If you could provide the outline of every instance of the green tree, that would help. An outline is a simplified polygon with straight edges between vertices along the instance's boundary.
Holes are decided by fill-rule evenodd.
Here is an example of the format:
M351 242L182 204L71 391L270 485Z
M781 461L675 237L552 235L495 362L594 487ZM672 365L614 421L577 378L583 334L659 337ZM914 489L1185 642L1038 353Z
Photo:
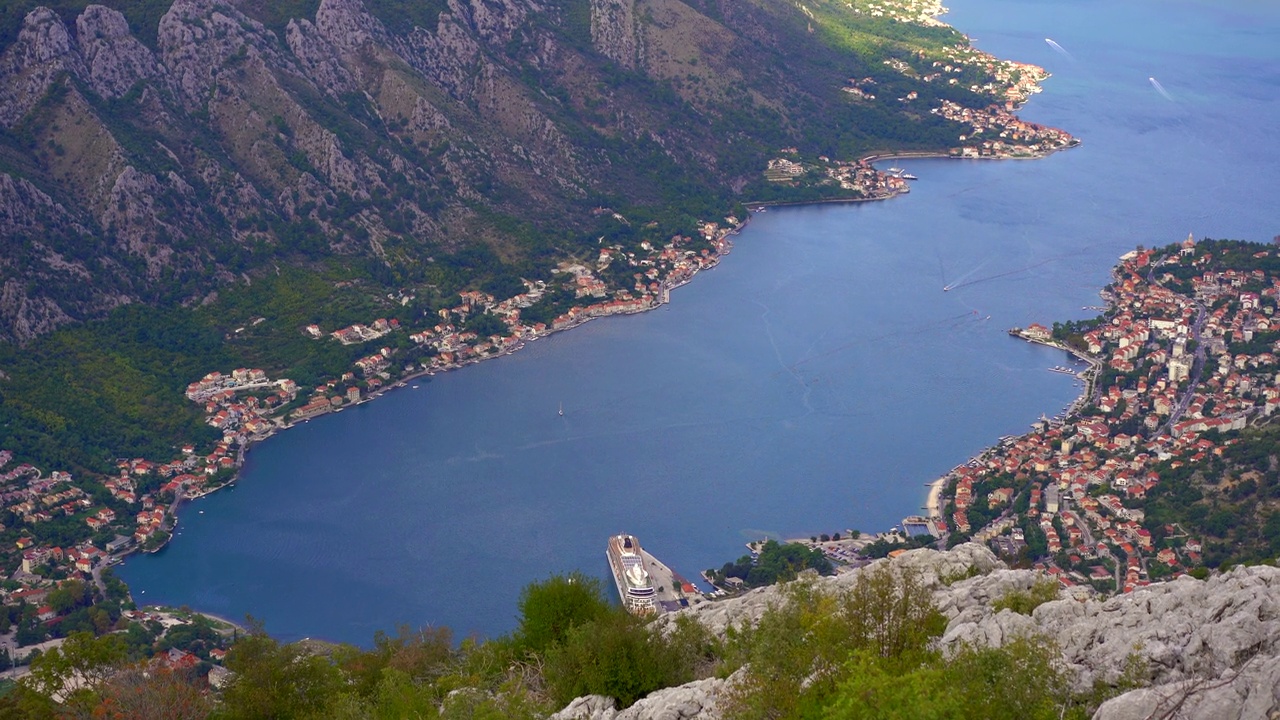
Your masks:
M615 609L591 621L574 627L562 643L546 652L543 674L554 705L562 706L579 696L597 694L615 698L624 708L655 690L694 680L692 660L696 653L689 650L699 641L695 638L697 630L692 626L686 626L684 635L677 633L669 636L651 629L640 619L620 609Z
M1011 590L992 602L992 610L998 612L1003 609L1009 609L1016 613L1027 615L1031 615L1035 608L1043 604L1057 599L1059 595L1059 582L1055 579L1050 577L1038 580L1027 590Z
M46 601L59 615L64 614L76 608L90 604L93 596L92 586L79 580L67 582L57 589L50 592Z
M126 660L128 646L121 635L108 635L96 638L89 631L69 635L62 645L43 654L31 662L31 672L23 681L26 687L47 698L64 697L63 704L69 708L88 708L96 704L101 690L106 682Z
M746 719L792 717L821 707L829 698L842 674L842 668L858 653L881 659L893 668L915 665L928 651L930 641L943 633L946 621L933 604L931 591L916 576L883 565L863 572L851 589L831 590L801 579L784 587L784 602L769 608L755 627L731 637L727 669L744 664L748 667L741 681L724 697L730 715Z
M522 590L518 605L520 614L518 626L515 634L517 642L522 649L539 655L564 640L573 628L605 616L610 612L612 605L604 598L599 579L575 572L568 575L554 575L543 582L530 584Z
M223 693L222 715L230 720L264 720L313 716L331 703L347 684L343 674L329 658L309 652L298 644L283 645L263 633L257 632L239 640L228 654L225 665L236 674Z
M948 659L934 652L920 657L920 662L903 667L870 652L857 653L844 667L843 676L822 716L830 720L954 720L1050 720L1088 717L1086 710L1071 694L1069 678L1061 666L1057 646L1042 638L1018 638L999 648L962 647Z

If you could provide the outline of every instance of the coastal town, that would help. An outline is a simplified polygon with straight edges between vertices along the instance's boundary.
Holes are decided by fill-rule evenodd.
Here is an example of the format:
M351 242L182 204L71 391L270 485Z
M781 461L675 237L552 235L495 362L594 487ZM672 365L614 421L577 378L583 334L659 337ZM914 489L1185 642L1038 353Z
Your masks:
M1181 243L1157 250L1140 248L1124 255L1105 294L1109 310L1095 321L1049 327L1036 324L1010 331L1015 337L1067 351L1082 366L1083 396L1063 414L1037 422L1029 434L1007 438L938 479L929 497L927 532L955 543L967 539L988 543L1007 559L1028 558L1067 585L1090 585L1103 592L1128 592L1155 580L1203 568L1206 538L1178 525L1153 521L1146 512L1147 501L1161 489L1162 473L1224 456L1242 430L1268 423L1280 407L1276 367L1280 347L1273 329L1280 290L1280 258L1276 247L1239 243L1199 243L1190 236Z
M635 253L618 244L599 248L594 257L557 267L557 282L574 300L549 322L524 320L520 314L550 291L546 282L526 282L526 291L503 300L481 291L460 292L458 305L440 310L434 324L409 329L394 319L379 318L342 328L301 327L297 332L315 341L374 347L394 332L406 335L409 343L389 343L354 361L348 372L307 389L288 378L272 378L262 369L213 370L186 386L185 398L201 408L207 424L222 435L210 448L197 451L196 443L182 446L175 457L119 459L115 476L85 477L15 462L15 452L0 448L0 498L5 508L0 531L12 539L0 553L6 568L3 590L6 605L15 608L28 629L14 648L59 635L58 625L70 613L85 608L67 607L61 612L40 602L68 583L91 583L105 593L104 572L132 552L156 552L174 536L180 506L234 482L248 447L280 431L370 399L393 387L405 387L417 378L508 354L539 338L597 318L645 311L670 301L670 291L690 281L696 273L715 266L732 248L731 237L744 222L730 215L721 222L699 223L699 236L674 236L662 247L643 241ZM475 316L488 316L492 332L483 335L465 328ZM623 267L633 285L621 288L601 277L612 268L614 278Z
M1200 241L1191 236L1178 244L1126 253L1113 272L1114 280L1102 293L1107 303L1102 316L1083 322L1013 328L1012 337L1064 351L1070 359L1047 370L1076 376L1082 395L1062 413L1036 421L1026 435L1006 437L930 484L924 515L910 515L892 530L872 535L852 530L786 541L822 553L834 573L849 572L877 558L928 545L952 546L969 540L986 544L1007 562L1046 571L1066 587L1090 588L1103 595L1123 593L1182 574L1203 575L1222 561L1212 553L1228 542L1179 523L1160 520L1150 505L1175 473L1201 472L1209 485L1223 481L1233 495L1258 486L1258 473L1250 469L1224 482L1221 461L1243 446L1242 431L1267 427L1280 409L1280 317L1280 236L1272 246L1234 241ZM759 561L764 542L748 542L747 553L735 569L703 573L717 598L742 592L744 571Z

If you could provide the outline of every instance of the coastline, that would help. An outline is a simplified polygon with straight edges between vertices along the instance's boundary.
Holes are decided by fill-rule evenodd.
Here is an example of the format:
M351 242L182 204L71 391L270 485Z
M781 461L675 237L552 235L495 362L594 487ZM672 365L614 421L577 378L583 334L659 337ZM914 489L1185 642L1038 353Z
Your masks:
M415 380L512 354L523 348L525 343L573 328L600 317L637 314L657 309L670 302L670 292L692 282L698 273L718 266L720 260L732 251L730 236L736 235L749 224L752 216L749 212L745 218L733 225L718 230L713 243L720 248L708 257L706 262L671 280L664 279L651 304L641 308L601 314L584 313L559 327L548 327L545 331L524 333L513 344L497 346L496 351L439 366L429 367L419 364L420 369L400 375L351 405L369 402L394 389L402 389ZM172 507L170 535L149 553L159 552L175 538L180 505L234 485L239 481L246 455L253 446L297 425L307 423L314 417L341 411L349 405L344 404L319 414L289 419L282 418L263 432L245 436L238 449L230 476L225 482L185 497ZM862 157L856 162L867 165L899 159L983 159L988 160L1039 159L1080 144L1076 138L1069 144L1027 154L1005 154L998 150L994 154L965 156L961 147L919 151L876 150ZM900 188L879 196L837 197L822 200L790 201L754 201L741 203L750 209L812 205L858 203L892 199L911 191L905 184ZM952 476L948 473L930 484L925 508L929 518L941 518L943 495ZM135 546L115 557L121 559L143 548ZM1083 395L1071 408L1078 409L1084 399Z
M1078 413L1089 401L1094 391L1094 381L1102 365L1100 361L1072 348L1052 341L1027 336L1018 328L1009 331L1009 335L1028 342L1063 351L1090 365L1076 375L1083 381L1081 393L1061 412L1066 421L1076 417ZM945 520L942 512L944 495L950 487L960 468L998 449L1005 439L1001 438L992 444L984 447L969 460L953 468L937 479L925 485L929 488L924 507L928 519ZM1107 298L1103 315L1114 309L1112 300ZM1029 433L1023 433L1013 437L1020 438Z
M694 268L686 275L668 283L664 281L655 302L648 307L602 315L584 315L559 328L550 328L538 334L526 334L516 343L489 354L481 355L440 367L423 368L404 375L369 394L353 405L370 402L393 390L405 388L412 381L510 355L523 348L526 343L578 327L592 320L620 315L632 315L656 310L670 302L670 292L691 283L700 272L716 268L724 256L731 254L733 244L730 238L749 225L751 218L749 214L735 225L720 229L714 240L723 248L710 257L706 265ZM207 488L183 499L195 500L235 485L239 480L245 457L251 448L284 431L314 419L346 409L345 405L323 413L303 418L296 418L275 426L263 434L247 437L238 450L232 476L219 486ZM858 162L873 163L901 159L996 160L1019 159L1039 159L1074 146L1070 145L1032 156L992 156L965 158L948 151L877 151L861 158ZM743 202L744 206L754 210L766 207L795 207L811 205L857 203L890 200L909 193L909 187L883 196L873 197L852 197L790 202L785 201ZM929 485L930 489L924 507L929 518L941 518L941 498L949 483L950 472ZM176 503L174 508L170 535L159 546L146 551L137 545L115 556L117 562L134 553L157 554L174 540L179 522L178 511L183 503ZM1083 394L1071 407L1071 411L1078 409L1086 398Z
M948 483L948 476L943 476L929 484L929 490L926 503L924 507L929 518L942 518L941 497Z

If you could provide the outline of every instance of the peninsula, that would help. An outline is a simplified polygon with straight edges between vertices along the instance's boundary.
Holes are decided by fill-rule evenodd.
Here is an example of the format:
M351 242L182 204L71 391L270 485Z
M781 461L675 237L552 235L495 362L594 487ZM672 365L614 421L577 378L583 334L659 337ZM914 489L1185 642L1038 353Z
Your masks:
M1010 329L1010 336L1063 351L1066 363L1045 370L1076 376L1082 395L1060 414L1038 420L1027 434L1006 437L930 484L924 516L909 516L894 530L874 536L848 531L771 544L774 556L785 549L793 559L781 565L785 576L794 576L814 554L825 559L824 574L851 572L876 559L924 546L954 547L965 542L983 543L1009 564L1045 571L1065 588L1078 588L1104 596L1132 592L1158 581L1189 574L1199 578L1236 564L1264 562L1280 556L1280 488L1272 477L1280 436L1274 422L1280 401L1276 370L1280 363L1280 244L1188 238L1156 249L1140 247L1123 255L1102 295L1107 305L1091 320ZM750 555L704 574L720 594L742 589L742 579L780 565L753 542Z
M1029 433L1000 441L931 484L925 516L903 521L916 531L857 542L811 542L839 565L851 567L894 550L940 540L950 547L969 540L987 544L1006 560L1045 570L1066 587L1086 586L1105 594L1129 592L1155 581L1189 573L1203 578L1209 569L1280 556L1280 501L1268 473L1274 461L1277 433L1273 421L1280 404L1276 375L1280 346L1276 315L1280 293L1280 250L1276 245L1189 238L1161 248L1140 248L1123 255L1104 294L1105 312L1092 320L1012 329L1010 335L1064 351L1079 378L1083 394L1069 409L1035 423Z

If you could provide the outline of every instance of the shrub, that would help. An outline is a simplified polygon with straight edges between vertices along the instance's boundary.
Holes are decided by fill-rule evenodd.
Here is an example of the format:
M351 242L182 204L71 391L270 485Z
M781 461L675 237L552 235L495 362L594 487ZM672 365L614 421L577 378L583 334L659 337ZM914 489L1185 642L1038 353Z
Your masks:
M1025 591L1012 590L992 603L993 610L997 612L1004 609L1008 609L1020 614L1029 615L1040 605L1057 599L1059 592L1059 584L1054 578L1046 578L1035 582L1032 587Z

